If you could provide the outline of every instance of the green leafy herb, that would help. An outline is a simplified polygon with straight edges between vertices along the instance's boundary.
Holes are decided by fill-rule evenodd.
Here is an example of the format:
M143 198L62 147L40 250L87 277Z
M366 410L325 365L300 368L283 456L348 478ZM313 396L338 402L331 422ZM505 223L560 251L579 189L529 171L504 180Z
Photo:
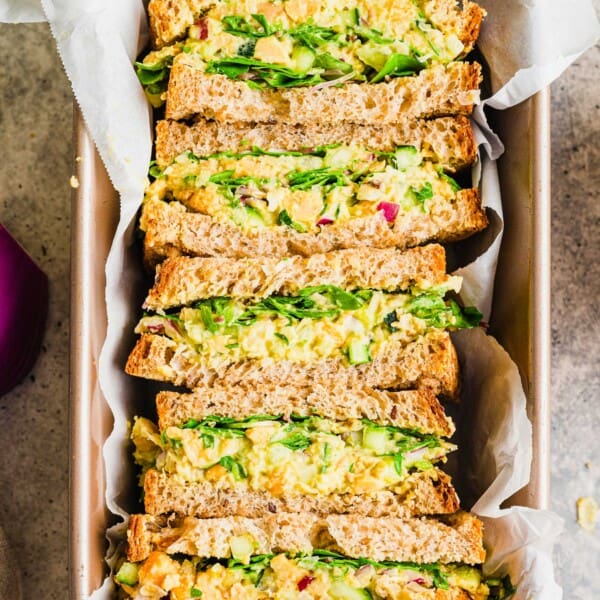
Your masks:
M154 179L158 179L164 177L164 173L163 172L158 166L155 160L152 160L149 166L149 170L148 172L150 177Z
M289 340L284 334L277 332L275 332L274 336L281 340L286 344L289 345Z
M164 430L160 436L161 442L164 447L169 445L174 448L178 449L182 448L183 444L181 439L173 438L168 436Z
M321 285L304 288L298 292L298 296L311 296L314 294L320 294L325 295L332 301L334 305L344 310L355 310L361 308L370 297L366 298L360 294L365 291L373 293L369 290L360 290L354 293L346 291L336 286L330 285Z
M272 443L275 444L280 444L286 447L291 450L295 451L299 451L304 450L310 446L311 442L310 438L300 433L296 433L282 440L278 440Z
M425 65L413 56L394 53L386 61L384 65L378 73L371 79L371 83L376 83L381 81L387 77L398 77L412 75L423 69Z
M241 56L249 58L254 55L256 44L256 40L250 39L245 42L238 47L237 54Z
M402 453L398 453L393 456L393 460L394 468L397 473L399 476L403 476L403 455Z
M354 28L355 33L360 39L364 40L368 40L372 41L377 44L391 44L394 40L383 36L382 32L376 29L359 26Z
M329 53L317 54L315 61L315 66L332 73L327 73L332 75L336 74L341 75L350 73L353 69L352 65L336 58Z
M190 597L193 598L201 598L203 594L202 591L197 588L193 587L190 590Z
M242 464L231 456L224 456L217 462L222 466L230 472L233 476L235 480L239 480L246 479L248 475L245 469Z
M162 105L162 95L167 89L171 66L173 59L171 55L156 63L152 64L148 64L140 62L135 62L136 75L143 86L147 96L152 105L157 108Z
M393 311L384 316L384 322L388 328L390 332L394 332L398 331L398 327L395 327L394 323L396 323L398 318L397 315L396 311Z

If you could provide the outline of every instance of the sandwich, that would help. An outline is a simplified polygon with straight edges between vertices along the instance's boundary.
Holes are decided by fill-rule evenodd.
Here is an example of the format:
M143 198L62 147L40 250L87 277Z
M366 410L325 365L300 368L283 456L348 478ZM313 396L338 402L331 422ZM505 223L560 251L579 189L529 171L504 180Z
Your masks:
M220 148L216 153L201 156L189 150L178 155L163 169L157 164L151 168L152 183L146 189L140 225L144 235L145 261L152 266L169 256L185 255L234 257L307 255L354 247L409 247L433 241L448 242L462 239L483 229L488 223L477 189L462 187L436 159L458 166L473 156L472 133L467 123L458 126L453 118L442 123L424 125L415 133L423 136L413 145L396 146L393 129L368 142L369 128L346 129L339 126L317 136L311 129L295 136L299 129L286 126L253 129L253 141L280 146L295 148L290 150L265 150L258 146L242 146L248 128L222 128L206 123L194 133L186 125L172 124L159 127L159 132L168 128L185 140L163 143L182 147L189 142L200 152ZM295 144L308 135L327 144L301 149ZM217 131L224 137L220 146L210 135ZM347 144L339 142L341 134L346 135ZM237 150L222 150L234 146Z
M291 123L394 123L407 116L417 118L470 113L479 96L480 65L461 62L473 47L485 12L472 2L407 0L375 4L361 0L341 5L333 0L289 0L283 3L236 0L231 2L191 3L184 9L171 2L155 2L150 11L150 20L156 43L162 47L149 53L137 66L139 77L151 102L158 107L166 97L166 119L182 120L198 117L225 122L264 122L283 121Z
M158 427L145 417L135 419L131 435L135 448L135 460L142 468L145 512L154 515L174 513L198 517L222 517L230 515L258 517L271 513L309 511L322 515L348 512L368 516L403 516L452 513L459 509L458 499L448 476L438 468L456 447L444 439L453 434L454 426L435 397L428 391L385 392L362 387L349 389L342 386L302 386L292 384L280 386L220 386L196 389L192 394L160 393L157 398Z
M478 600L507 598L512 591L509 580L485 580L480 570L485 554L482 543L482 524L476 517L462 512L439 521L427 519L368 518L345 515L321 517L310 513L270 515L256 519L230 517L200 520L191 518L132 515L128 530L128 560L122 563L114 578L127 597L157 599L164 598L177 599L202 598L206 600L237 599L330 598L336 600L397 599L418 600Z
M458 391L458 369L456 355L448 330L478 326L482 315L472 307L464 308L446 294L458 291L461 279L445 274L445 251L439 246L413 248L405 253L392 249L345 250L306 258L277 259L175 258L161 269L146 304L153 309L142 317L135 331L141 335L127 362L126 370L129 374L191 387L219 382L245 383L325 382L351 385L359 382L373 388L400 388L429 387L438 395L455 398Z

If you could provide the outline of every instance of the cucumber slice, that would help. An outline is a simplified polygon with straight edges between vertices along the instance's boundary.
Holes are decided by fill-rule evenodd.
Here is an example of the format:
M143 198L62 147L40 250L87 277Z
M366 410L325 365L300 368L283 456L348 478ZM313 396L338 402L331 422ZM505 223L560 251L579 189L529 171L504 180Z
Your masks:
M420 165L422 161L421 157L416 147L412 146L399 146L394 153L394 164L395 168L402 170Z
M364 63L377 71L380 71L386 63L391 54L391 50L386 45L378 45L368 41L367 43L359 47L356 51L358 58Z
M293 49L291 57L294 62L295 67L294 70L300 72L307 72L312 67L315 62L315 55L314 51L306 46L297 46Z
M357 7L353 9L349 9L342 12L340 16L343 24L347 27L350 28L360 25L360 17L359 12Z
M232 557L237 560L243 561L247 561L254 552L255 549L254 538L248 534L245 535L235 536L230 539L230 546Z
M333 582L328 591L330 597L336 600L371 600L372 596L368 590L364 589L358 589L353 587L344 581L339 580Z
M348 357L350 364L354 365L367 363L371 361L371 357L369 351L369 342L359 340L350 342L348 346Z
M451 585L455 585L469 592L476 593L481 584L481 574L477 569L467 566L457 566L448 574L448 578Z
M387 444L389 440L388 431L382 428L372 428L368 427L363 430L363 438L362 443L363 447L373 450L378 455L382 455L386 453Z
M115 579L118 583L130 586L134 586L138 581L138 565L133 563L128 562L124 562L115 576Z

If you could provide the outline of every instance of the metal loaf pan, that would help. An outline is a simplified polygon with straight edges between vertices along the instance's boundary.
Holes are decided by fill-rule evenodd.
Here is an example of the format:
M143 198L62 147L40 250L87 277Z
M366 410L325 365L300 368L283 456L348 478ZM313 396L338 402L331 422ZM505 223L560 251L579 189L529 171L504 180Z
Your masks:
M500 163L506 227L496 281L493 315L490 330L506 348L519 367L528 401L528 411L533 424L534 445L531 481L510 502L536 508L547 508L549 495L550 319L550 133L549 94L547 90L518 106L493 117L494 127L505 143L506 151ZM103 558L106 550L105 532L110 520L104 499L104 470L101 446L112 428L112 416L99 390L97 363L104 337L97 332L106 330L106 311L104 303L104 266L118 219L119 201L81 117L75 110L76 170L80 185L73 193L72 227L71 304L71 349L70 532L70 599L84 599L101 584L106 574Z

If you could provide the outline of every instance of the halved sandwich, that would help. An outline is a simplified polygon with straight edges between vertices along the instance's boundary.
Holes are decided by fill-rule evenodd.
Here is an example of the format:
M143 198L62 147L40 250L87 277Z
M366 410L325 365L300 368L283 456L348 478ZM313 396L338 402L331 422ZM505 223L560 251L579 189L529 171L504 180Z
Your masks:
M393 123L407 116L419 118L452 114L469 114L479 97L480 65L460 62L474 46L484 11L472 2L413 0L374 3L361 0L343 4L330 0L288 0L284 2L257 2L253 0L233 0L185 7L163 2L154 4L150 11L152 29L157 33L169 21L179 33L163 38L185 38L151 52L137 65L138 75L152 103L158 107L166 97L166 118L179 120L198 116L223 122L270 122L281 120L292 123L329 123L340 121L359 123Z
M394 250L345 250L314 257L278 260L265 258L235 260L231 259L176 258L162 271L148 301L167 289L166 298L150 304L156 312L145 314L135 331L142 335L128 359L126 371L130 374L194 387L216 381L270 383L297 382L362 383L370 387L395 388L431 387L435 393L454 398L458 390L458 365L448 330L477 326L482 316L475 308L463 308L445 295L452 290L457 291L461 279L445 274L445 252L440 246L411 249L405 253ZM185 302L186 307L170 309Z
M464 189L437 163L425 158L430 143L422 140L421 151L415 146L392 146L382 143L377 150L374 143L333 143L338 132L336 128L320 137L332 143L302 150L265 150L256 146L236 151L220 151L213 155L199 156L189 151L179 155L164 170L154 166L150 172L155 178L146 191L140 226L145 233L144 245L146 262L152 265L169 256L181 254L242 257L255 255L270 256L306 255L353 247L409 247L432 241L447 242L462 239L484 228L488 222L476 189ZM465 134L450 122L451 132L435 129L433 135L454 137L459 145ZM286 132L278 125L270 135Z
M205 520L134 515L130 520L128 534L128 561L122 564L115 577L116 583L131 597L220 600L225 599L289 599L293 598L347 600L387 599L426 600L479 600L508 598L512 590L509 580L485 581L479 566L485 557L482 541L482 524L476 517L461 512L442 521L426 519L365 518L345 515L321 518L309 513L272 515L259 519L230 518Z
M453 433L454 426L433 394L424 391L384 392L363 387L319 386L312 388L292 384L281 386L220 386L198 389L192 394L161 393L157 398L159 428L146 418L136 419L131 436L136 448L134 456L143 469L145 511L151 514L176 513L201 517L234 515L252 517L273 513L309 510L322 515L347 512L371 516L404 516L453 513L459 508L458 501L449 477L437 468L455 447L444 439Z

